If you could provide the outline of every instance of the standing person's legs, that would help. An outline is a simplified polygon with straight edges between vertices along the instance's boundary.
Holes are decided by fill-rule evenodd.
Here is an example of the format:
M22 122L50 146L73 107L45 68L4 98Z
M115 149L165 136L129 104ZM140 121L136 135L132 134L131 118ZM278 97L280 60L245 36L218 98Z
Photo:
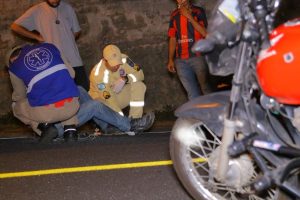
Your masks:
M86 90L88 91L89 89L89 82L84 66L76 66L78 67L73 67L73 68L75 72L75 76L74 80L77 85L81 86Z
M199 84L201 88L201 90L203 94L207 94L211 92L212 90L209 84L208 75L208 70L204 59L201 55L201 57L197 57L191 58L188 60L189 65L191 66L195 73Z
M200 87L194 71L192 67L189 63L188 60L176 59L175 62L176 69L180 80L188 95L188 99L190 100L199 96L202 95Z

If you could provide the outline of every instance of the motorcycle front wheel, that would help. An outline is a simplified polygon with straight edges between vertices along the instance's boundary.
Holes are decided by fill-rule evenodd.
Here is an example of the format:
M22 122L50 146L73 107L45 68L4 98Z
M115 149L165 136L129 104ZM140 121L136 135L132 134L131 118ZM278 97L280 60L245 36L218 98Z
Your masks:
M217 180L216 173L217 168L219 147L221 143L221 139L208 127L203 123L199 121L191 119L185 119L179 118L176 122L172 130L172 134L170 140L170 152L175 170L181 182L192 197L197 200L250 200L275 200L279 199L278 191L271 190L267 191L263 196L258 196L254 194L249 185L258 175L257 167L253 163L250 156L244 155L239 158L230 160L228 173L226 182Z

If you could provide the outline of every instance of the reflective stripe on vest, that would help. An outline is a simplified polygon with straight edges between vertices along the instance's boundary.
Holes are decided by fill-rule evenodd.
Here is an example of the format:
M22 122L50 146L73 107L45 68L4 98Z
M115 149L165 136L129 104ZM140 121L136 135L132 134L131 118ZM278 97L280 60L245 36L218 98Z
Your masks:
M67 69L68 68L64 65L66 64L61 64L57 65L48 69L43 71L32 78L28 85L27 93L30 93L34 85L41 80L50 75L61 70Z
M105 68L103 79L103 83L107 84L109 81L109 71L106 69ZM98 64L97 63L96 69L94 75L97 76L98 76L100 71L103 60L102 58Z
M94 75L97 76L99 75L99 73L102 63L102 58L99 63L97 65Z
M130 106L133 107L143 107L144 105L144 101L130 101Z
M104 72L103 81L106 85L109 81L109 71L106 69Z

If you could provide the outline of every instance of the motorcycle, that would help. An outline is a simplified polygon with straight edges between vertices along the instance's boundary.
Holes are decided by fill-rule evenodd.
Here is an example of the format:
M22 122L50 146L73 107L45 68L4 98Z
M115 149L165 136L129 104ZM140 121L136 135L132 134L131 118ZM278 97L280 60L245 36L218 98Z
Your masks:
M299 115L300 95L298 75L300 68L297 64L297 47L300 30L300 19L289 21L277 28L273 27L275 16L281 0L220 0L216 5L209 21L208 36L194 45L193 50L204 53L208 64L210 73L223 77L233 73L232 87L230 91L223 91L201 96L186 103L176 110L175 114L178 118L173 127L170 142L170 152L176 173L186 189L194 199L219 200L268 199L272 200L283 199L300 199L299 177L300 161L300 140Z

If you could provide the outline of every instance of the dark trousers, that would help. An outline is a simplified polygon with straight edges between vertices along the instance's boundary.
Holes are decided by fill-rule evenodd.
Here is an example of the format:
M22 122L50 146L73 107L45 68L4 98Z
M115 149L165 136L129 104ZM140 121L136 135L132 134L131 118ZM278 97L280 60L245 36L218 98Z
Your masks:
M84 66L79 66L77 67L73 67L73 68L75 72L75 77L74 79L76 84L80 86L81 86L88 91L89 91L89 80L88 80L86 72Z

